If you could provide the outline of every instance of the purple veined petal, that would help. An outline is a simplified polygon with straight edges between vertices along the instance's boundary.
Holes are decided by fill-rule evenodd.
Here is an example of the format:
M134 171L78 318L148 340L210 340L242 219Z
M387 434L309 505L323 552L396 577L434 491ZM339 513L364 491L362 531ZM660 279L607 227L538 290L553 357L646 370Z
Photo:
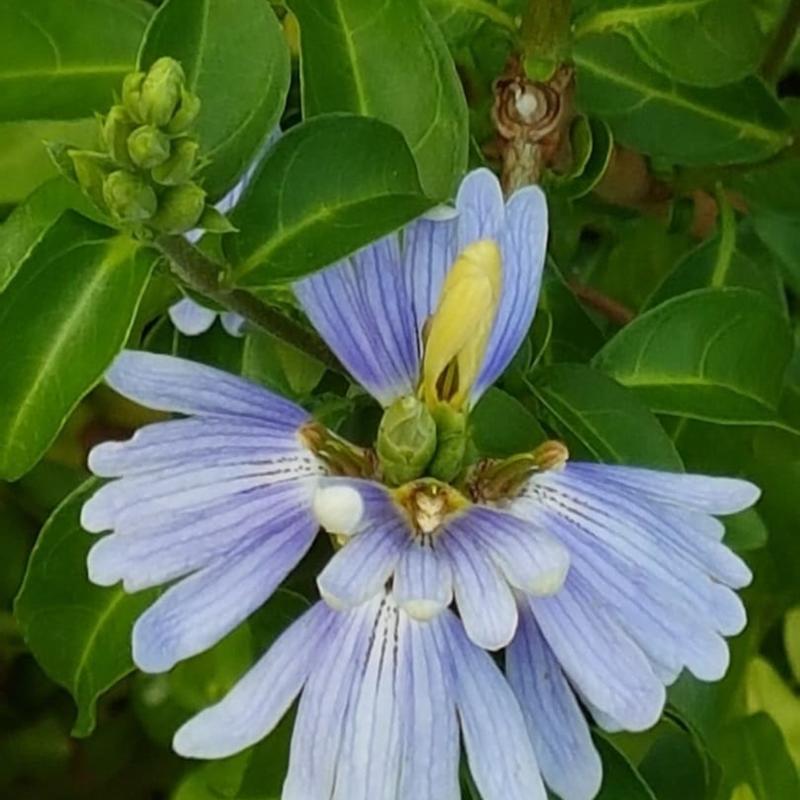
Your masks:
M554 593L563 585L569 566L569 552L558 540L543 530L513 515L498 509L477 506L448 522L448 530L452 530L454 536L465 536L480 542L491 555L492 559L512 586L530 594L547 595Z
M520 707L510 687L490 656L469 641L460 623L451 612L446 611L427 624L435 632L441 657L448 664L451 689L458 709L464 743L472 775L483 800L547 800L533 748Z
M403 709L402 726L402 762L400 783L397 800L460 800L459 771L459 731L455 705L446 671L446 665L440 656L432 626L425 623L413 623L408 624L406 659L402 673L400 696Z
M481 545L453 531L451 522L445 533L441 534L437 544L449 558L453 573L455 599L468 636L478 646L488 650L497 650L507 645L513 637L517 622L517 607L510 588Z
M186 297L169 307L168 314L175 328L181 333L187 336L197 336L206 332L211 328L217 316L217 312L202 305L190 298Z
M604 606L598 606L588 594L581 578L571 570L563 589L555 595L545 598L526 598L541 631L572 684L595 706L621 722L627 730L638 731L651 727L660 718L666 698L664 686L655 675L647 657L624 631Z
M107 372L106 379L110 386L125 397L151 409L191 415L242 417L298 427L311 417L304 409L251 382L218 369L171 356L137 351L125 350L117 357Z
M413 393L419 370L420 355L411 301L407 296L397 236L392 235L372 244L350 257L293 284L294 291L312 323L356 380L382 404L387 405L399 397Z
M430 619L449 606L453 598L453 581L452 570L446 558L434 547L417 539L412 539L405 548L396 567L393 584L393 596L398 605L413 618L420 620Z
M96 476L112 478L128 476L168 467L178 468L185 467L218 466L242 463L254 463L266 454L306 453L305 448L300 444L296 427L284 424L264 423L248 418L222 417L179 418L148 425L136 431L132 438L125 441L107 441L96 446L90 451L88 463L90 469Z
M362 603L380 593L391 576L403 550L409 543L408 531L403 521L394 516L382 520L376 520L371 530L354 536L333 556L317 578L317 583L321 596L329 605L338 610L351 608Z
M324 604L318 603L292 624L222 700L193 717L178 730L173 739L173 748L180 755L193 758L223 758L236 753L258 742L270 732L284 715L301 690L316 662L315 657L331 639L335 615Z
M657 581L669 587L683 603L702 619L707 619L721 634L730 635L741 631L745 620L736 595L727 588L713 582L707 574L685 559L679 559L655 537L643 530L640 518L631 518L618 507L607 504L605 496L592 493L589 486L578 491L564 491L563 485L553 486L553 474L545 473L531 481L511 506L512 512L540 527L552 531L557 530L562 520L566 521L578 535L592 541L593 546L624 559L645 575L648 581ZM680 569L676 569L676 561L681 563Z
M672 556L677 567L687 562L719 582L734 588L740 588L749 584L752 579L752 573L745 563L723 543L683 526L684 519L672 514L669 507L664 508L659 504L654 511L629 489L620 488L597 477L574 476L568 465L563 471L543 474L537 481L543 486L548 486L565 495L571 494L577 500L592 505L603 515L620 517L628 522L641 536L650 538Z
M592 741L588 724L556 658L539 630L534 618L528 609L522 609L517 633L506 653L506 670L509 682L520 704L545 782L563 800L592 800L600 790L602 779L602 763Z
M545 257L548 231L548 219L546 199L539 187L529 186L516 192L506 206L505 223L499 235L499 242L502 256L503 278L500 301L481 370L471 393L471 402L475 402L502 374L521 345L532 323L539 296Z
M401 766L401 715L405 710L400 704L398 677L406 659L407 639L409 621L389 598L385 595L376 613L364 664L351 665L358 673L346 717L340 755L340 761L332 800L396 800Z
M176 469L167 467L151 472L118 479L101 487L84 505L81 512L81 524L87 531L98 532L132 525L153 516L201 508L224 498L270 485L312 477L319 474L320 466L309 452L297 451L293 453L277 454L271 458L263 456L261 462L212 467L186 468Z
M456 206L458 212L457 241L457 251L460 252L471 243L484 239L499 239L505 216L505 202L498 178L487 168L480 168L469 173L462 182L457 193Z
M358 681L382 598L377 598L345 614L334 611L334 625L327 644L313 658L313 668L300 700L292 737L289 767L281 796L282 800L330 800L333 794L348 709Z
M308 511L299 510L293 519L287 521L283 532L260 541L248 542L236 552L180 581L159 598L136 622L133 632L133 661L144 672L166 672L179 661L197 654L214 645L268 599L280 583L307 552L318 530L316 522Z
M308 480L266 487L202 510L167 516L130 532L119 532L103 537L90 550L87 562L90 581L107 587L122 579L126 592L134 592L180 578L236 550L244 540L255 538L260 539L282 533L287 519L291 519L298 507L309 508L311 491Z
M716 515L731 514L745 509L756 503L760 496L760 489L752 483L741 479L669 472L632 467L576 462L570 462L567 469L577 477L590 477L607 482L615 482L626 488L661 502Z

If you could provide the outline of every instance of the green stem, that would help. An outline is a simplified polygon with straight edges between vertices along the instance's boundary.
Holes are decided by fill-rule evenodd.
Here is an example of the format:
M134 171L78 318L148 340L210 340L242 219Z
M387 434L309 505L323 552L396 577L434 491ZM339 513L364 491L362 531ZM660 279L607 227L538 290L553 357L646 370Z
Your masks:
M224 271L181 236L161 236L156 241L156 247L167 259L173 273L185 286L243 317L249 322L311 356L333 370L344 372L340 363L324 342L314 333L273 307L268 305L246 290L225 288L220 281Z
M564 59L568 51L570 35L571 0L529 0L526 10L522 17L520 36L523 52L527 55L543 60L550 59L559 62Z
M508 13L497 7L487 0L458 0L458 4L464 8L477 14L481 15L512 32L517 32L517 24L514 18Z
M778 79L785 60L795 40L800 22L800 0L791 0L773 36L772 41L762 62L761 73L766 80L771 82Z

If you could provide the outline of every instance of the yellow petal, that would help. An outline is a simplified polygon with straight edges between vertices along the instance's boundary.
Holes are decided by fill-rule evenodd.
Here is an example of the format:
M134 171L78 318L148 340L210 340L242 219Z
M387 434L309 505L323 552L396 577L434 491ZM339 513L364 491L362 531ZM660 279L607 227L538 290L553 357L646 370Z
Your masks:
M445 402L458 409L464 404L481 367L499 302L502 279L502 267L500 249L494 240L482 240L470 244L461 252L446 278L437 309L429 322L423 362L422 394L427 405L432 408L440 402Z

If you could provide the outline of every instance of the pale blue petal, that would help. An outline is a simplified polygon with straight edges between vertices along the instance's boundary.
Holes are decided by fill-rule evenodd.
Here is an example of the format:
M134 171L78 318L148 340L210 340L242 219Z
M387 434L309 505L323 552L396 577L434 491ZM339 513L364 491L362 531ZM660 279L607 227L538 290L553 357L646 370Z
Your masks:
M282 533L246 543L239 549L178 583L161 596L136 622L133 632L133 660L145 672L161 672L169 670L177 662L202 652L215 644L265 602L281 582L307 552L317 531L317 524L308 511L298 510L293 518L287 519Z
M258 742L270 732L284 715L302 688L316 662L315 658L329 638L335 615L324 604L318 603L295 622L278 638L263 657L245 674L222 700L193 717L178 730L173 739L173 748L178 754L186 757L210 759L230 756Z
M422 620L429 619L449 606L453 598L453 580L451 568L446 558L437 549L418 539L409 540L396 567L393 584L393 594L396 601L410 616Z
M439 544L449 558L453 572L455 599L466 630L471 640L479 646L489 650L497 650L507 645L512 639L517 623L517 608L510 587L481 545L464 536L452 535L449 526L447 532L440 537Z
M532 323L538 300L545 257L548 229L546 197L538 187L530 186L515 192L506 207L504 225L499 235L503 272L500 302L481 370L471 393L471 399L474 403L502 374L521 345Z
M395 398L413 393L417 381L420 361L419 347L411 300L407 295L397 236L393 235L372 244L350 257L294 284L293 288L303 308L316 328L337 356L357 381L381 403L388 406Z
M313 668L300 700L292 737L289 766L281 797L282 800L331 800L338 768L346 718L352 695L358 682L360 668L364 661L380 600L376 599L345 614L334 612L334 626L328 640L310 660Z
M506 668L509 682L519 701L545 782L563 800L592 800L600 790L602 779L602 763L592 741L588 724L555 656L542 635L530 611L522 609L517 633L506 653Z
M455 706L446 672L446 666L439 653L432 626L422 623L410 623L407 632L407 654L401 679L402 727L403 746L401 776L397 800L460 800L459 773L459 731Z
M640 494L662 502L717 515L731 514L745 509L756 503L760 495L760 489L748 481L732 478L676 473L622 466L571 462L568 469L578 477L584 476L617 483Z
M447 523L447 528L455 536L464 536L481 543L512 586L529 593L539 595L551 594L559 589L563 583L569 567L569 552L559 541L544 530L501 510L477 506Z
M107 587L122 579L125 591L134 592L180 578L234 551L244 540L282 533L287 517L291 517L298 507L309 507L312 488L307 480L261 488L212 507L159 518L148 524L139 521L136 528L102 537L90 550L87 562L90 581Z
M176 329L181 333L187 336L197 336L209 330L217 317L217 312L199 304L190 298L186 297L171 306L168 310L169 317Z
M452 690L459 713L464 742L473 778L483 800L547 800L541 779L533 747L527 732L523 715L510 687L491 657L468 640L460 623L451 612L444 612L429 623L436 633L441 656L449 665Z
M225 331L230 335L238 338L243 336L245 331L246 321L244 317L234 312L223 312L220 316L220 321Z
M351 666L357 673L355 688L348 708L340 754L340 761L332 800L396 800L401 764L401 714L406 710L399 702L398 674L405 665L409 621L388 598L384 598L375 617L365 661Z
M526 598L544 636L571 682L593 705L617 719L629 730L637 731L649 728L660 718L665 702L665 688L654 673L649 660L603 605L598 605L588 592L583 581L575 572L571 570L563 589L555 595L545 598Z
M259 385L217 369L172 356L136 351L124 351L115 359L105 377L110 386L125 397L151 409L186 414L253 418L264 422L300 426L310 418L309 414L298 406L266 390Z
M469 173L460 184L456 200L457 216L458 253L469 245L479 240L490 239L499 240L505 216L505 203L499 180L491 171L485 168L480 168Z

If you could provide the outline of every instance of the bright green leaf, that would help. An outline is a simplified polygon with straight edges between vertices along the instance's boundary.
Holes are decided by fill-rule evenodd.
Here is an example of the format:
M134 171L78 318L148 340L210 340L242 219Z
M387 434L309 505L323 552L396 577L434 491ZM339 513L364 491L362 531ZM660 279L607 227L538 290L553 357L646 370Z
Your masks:
M202 154L212 160L203 172L206 189L212 197L219 197L236 182L280 119L289 85L290 70L288 49L280 26L269 4L263 0L168 0L156 13L148 29L139 57L140 66L145 69L160 56L170 56L181 61L187 74L188 87L200 97L202 106L195 128L201 143Z
M481 399L470 416L471 431L474 443L482 455L492 457L504 457L531 450L544 441L547 437L541 426L531 412L517 399L499 388L491 387Z
M620 35L589 35L575 43L574 57L577 67L578 101L582 110L602 118L610 125L616 139L629 147L682 164L737 163L764 159L789 144L788 119L775 98L758 79L750 78L714 89L683 85L652 69L642 60L628 41Z
M547 422L566 440L575 457L588 457L597 461L658 467L676 471L682 470L681 460L670 439L655 417L635 395L604 375L586 366L574 364L556 364L534 373L529 385L546 413Z
M315 359L276 338L259 331L251 331L246 338L242 362L242 376L261 383L270 389L286 396L298 399L308 397L321 380L325 372L325 366Z
M421 0L387 0L378 4L371 0L289 0L288 4L299 20L301 32L301 61L304 116L309 117L328 112L347 111L380 119L397 127L405 136L418 164L423 187L433 198L446 199L451 195L467 164L468 138L467 106L458 76L443 37Z
M594 742L603 760L603 784L596 800L656 800L655 796L640 774L623 753L602 736L596 736Z
M79 519L81 506L98 487L98 481L90 480L71 495L57 508L44 527L33 551L22 587L16 601L15 612L28 646L49 677L70 691L79 710L73 731L75 736L87 736L94 728L96 698L132 670L130 636L133 622L154 598L151 592L128 595L120 587L102 588L90 584L86 572L86 558L93 541L92 536L81 529Z
M133 69L139 44L153 7L139 0L81 0L80 5L64 0L0 0L0 29L3 33L3 45L0 49L0 122L20 120L51 119L75 119L89 116L110 106L113 92L118 89L124 75Z
M257 286L301 276L329 264L415 218L434 204L421 191L413 157L399 131L377 120L346 114L318 116L288 131L270 151L231 218L241 233L230 238L239 283Z
M653 411L735 424L773 422L784 374L791 353L792 341L788 326L773 302L750 290L730 288L697 290L668 301L635 319L606 344L594 359L594 365L633 390Z
M132 240L118 235L70 211L40 239L0 299L0 360L4 365L0 381L0 475L12 480L30 469L46 450L77 403L98 382L109 363L124 344L154 260Z

